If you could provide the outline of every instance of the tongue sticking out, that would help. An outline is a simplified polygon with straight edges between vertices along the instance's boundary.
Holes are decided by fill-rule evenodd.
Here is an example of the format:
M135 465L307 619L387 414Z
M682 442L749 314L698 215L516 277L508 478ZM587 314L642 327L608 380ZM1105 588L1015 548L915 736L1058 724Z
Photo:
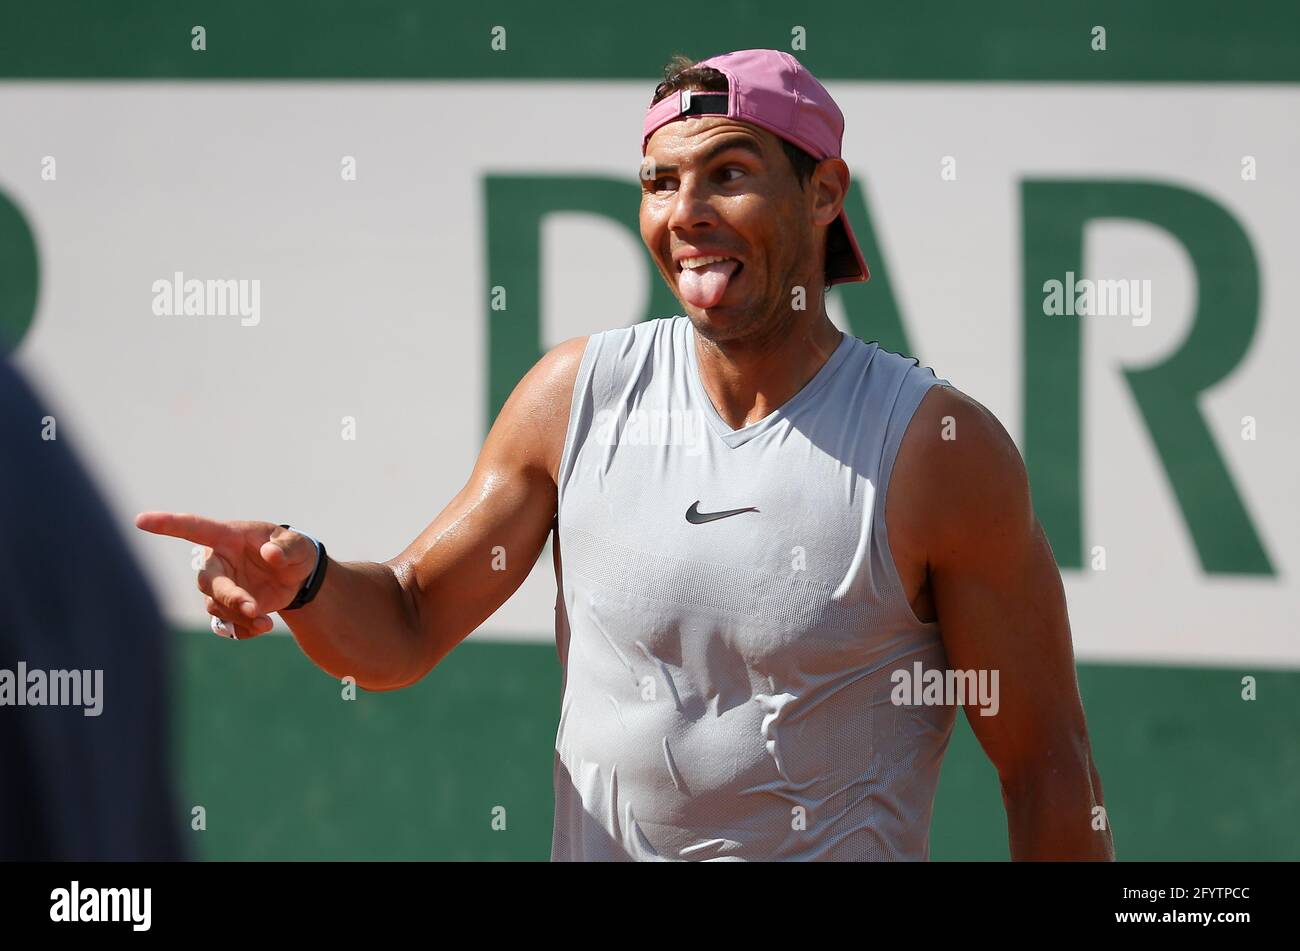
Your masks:
M718 305L725 293L731 278L740 265L738 261L730 260L714 263L695 268L683 268L679 275L678 289L681 296L686 302L698 308L707 309Z

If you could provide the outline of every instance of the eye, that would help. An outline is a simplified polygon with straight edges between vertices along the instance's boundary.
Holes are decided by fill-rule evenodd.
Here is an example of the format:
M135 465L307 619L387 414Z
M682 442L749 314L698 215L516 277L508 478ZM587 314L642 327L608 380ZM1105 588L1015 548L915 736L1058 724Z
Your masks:
M728 172L737 172L741 175L745 175L745 169L739 166L728 166L723 169L724 176ZM737 179L727 179L727 181L734 181Z
M674 184L676 181L669 176L662 176L646 182L646 187L651 192L658 192L662 190L661 186L668 184Z

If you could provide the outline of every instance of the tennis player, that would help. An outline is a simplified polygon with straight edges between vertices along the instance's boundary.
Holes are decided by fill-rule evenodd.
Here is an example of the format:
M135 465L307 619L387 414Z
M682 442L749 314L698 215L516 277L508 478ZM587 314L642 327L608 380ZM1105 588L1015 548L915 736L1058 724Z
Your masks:
M842 204L851 178L841 155L844 117L824 87L788 53L746 49L695 63L678 56L667 68L644 121L640 232L685 313L567 341L548 352L521 380L491 428L466 486L404 552L384 563L337 563L311 535L273 522L219 521L188 514L141 513L137 526L211 549L197 580L217 632L243 640L269 631L277 611L316 665L374 691L416 683L519 588L554 531L557 642L565 679L554 763L554 860L926 860L936 782L960 705L999 775L1013 859L1109 859L1114 854L1079 694L1060 572L1032 508L1025 468L1013 442L990 412L914 361L838 331L826 314L829 287L870 277Z

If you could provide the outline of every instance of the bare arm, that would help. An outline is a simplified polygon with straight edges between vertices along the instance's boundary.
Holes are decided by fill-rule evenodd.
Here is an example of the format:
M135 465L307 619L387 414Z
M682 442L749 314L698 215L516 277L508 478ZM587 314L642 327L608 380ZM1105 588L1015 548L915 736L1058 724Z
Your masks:
M969 723L1000 777L1013 859L1114 859L1108 819L1099 831L1095 810L1103 801L1078 688L1063 586L1050 546L1032 508L1027 475L1015 445L991 412L954 389L933 387L921 403L903 441L891 480L890 517L905 526L911 556L925 566L950 668L998 671L999 703L996 715L983 716L975 705L965 708ZM955 421L955 439L942 439L945 416Z
M312 603L293 611L285 610L315 563L315 548L304 536L265 522L222 522L191 515L151 512L138 515L137 526L148 531L181 537L210 547L209 559L197 578L211 614L232 622L241 640L271 630L268 612L279 611L307 656L335 677L353 676L359 686L373 690L395 689L418 681L514 593L529 573L544 545L556 514L556 478L576 375L587 340L577 337L551 350L519 383L493 425L466 486L401 554L383 563L329 561L323 585Z
M539 556L556 518L558 471L578 368L585 348L586 338L574 338L554 348L524 377L505 404L489 434L468 483L428 527L399 555L385 563L399 582L406 599L410 627L422 648L414 680L424 675L454 647L500 607L523 583Z

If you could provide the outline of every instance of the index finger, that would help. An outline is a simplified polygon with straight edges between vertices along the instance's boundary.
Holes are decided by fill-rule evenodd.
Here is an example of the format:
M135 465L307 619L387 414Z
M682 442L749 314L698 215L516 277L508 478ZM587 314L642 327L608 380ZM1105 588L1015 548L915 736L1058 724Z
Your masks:
M150 512L137 514L135 523L138 528L152 533L185 539L202 545L215 546L229 536L230 528L222 522L202 516L188 513Z

